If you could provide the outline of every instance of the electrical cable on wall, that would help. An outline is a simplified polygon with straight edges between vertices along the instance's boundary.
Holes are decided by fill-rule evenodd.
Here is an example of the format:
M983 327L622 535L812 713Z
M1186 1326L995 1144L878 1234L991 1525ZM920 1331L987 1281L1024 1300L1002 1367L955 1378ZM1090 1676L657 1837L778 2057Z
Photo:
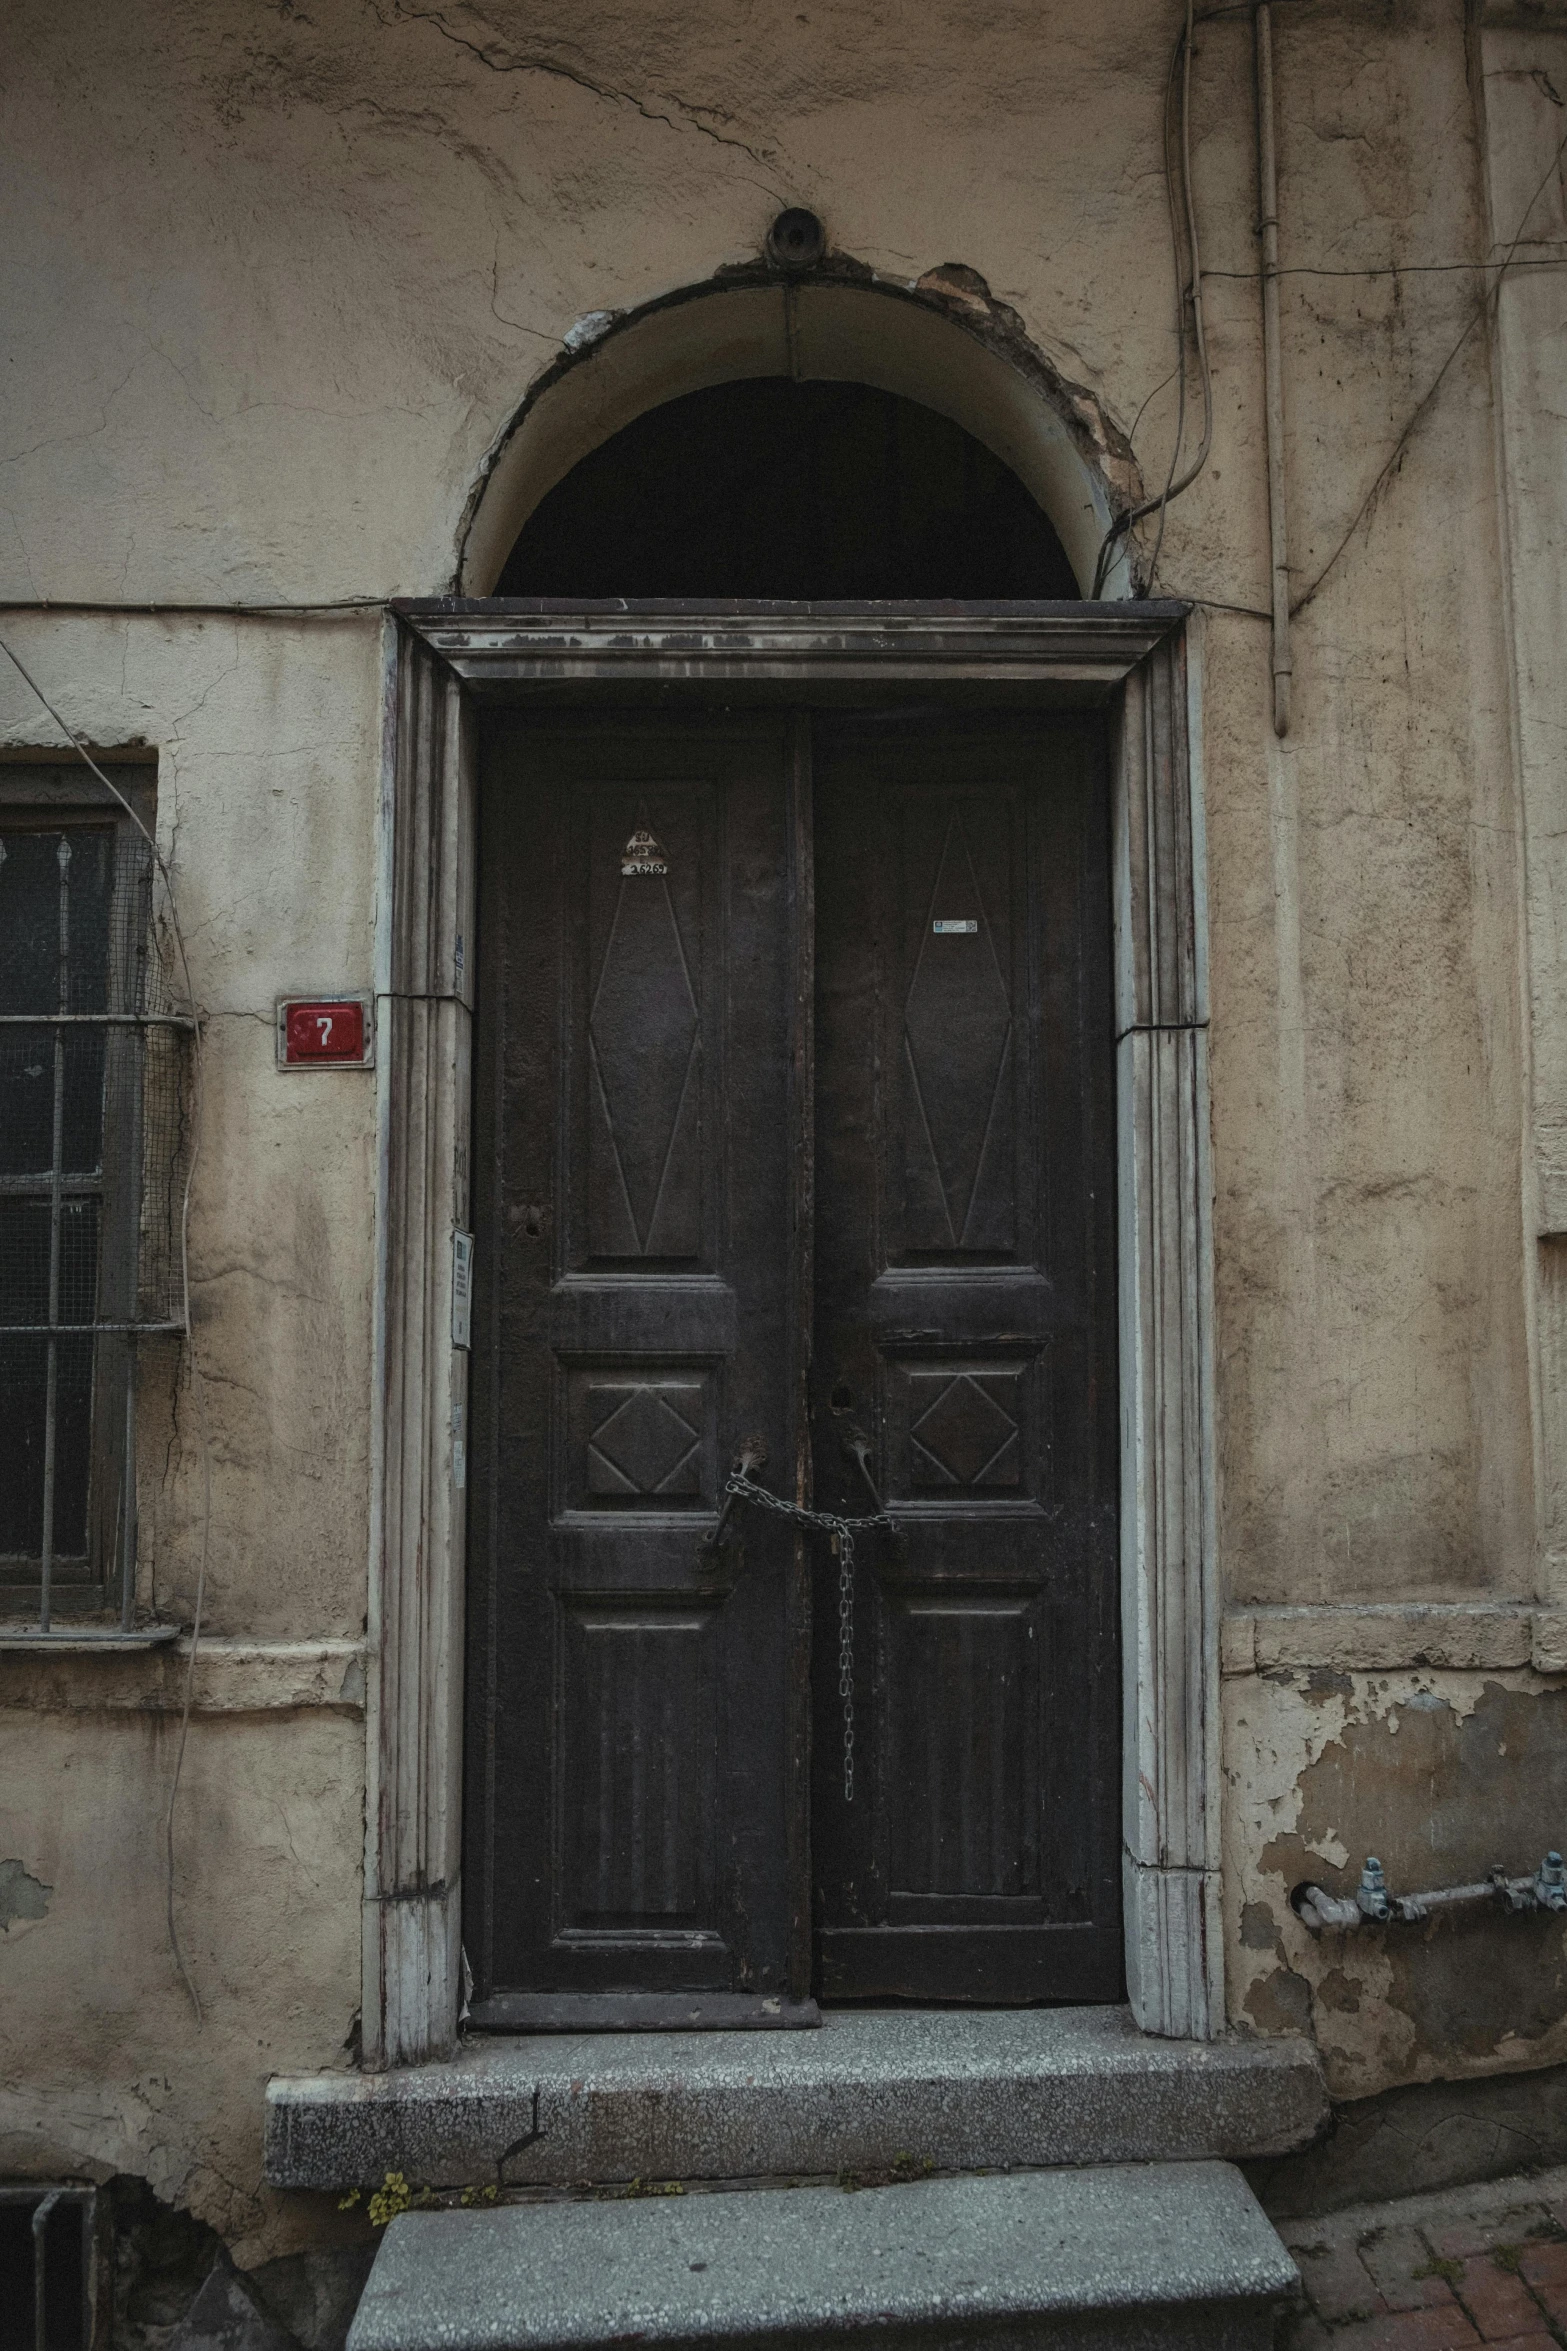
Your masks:
M204 1383L190 1319L189 1222L193 1184L200 1153L203 1100L203 1041L201 1013L195 997L170 869L154 836L126 796L93 758L7 641L0 638L0 648L77 755L128 816L145 841L164 888L168 919L192 1026L191 1146L182 1194L179 1232L181 1309L202 1474L202 1521L191 1639L183 1691L178 1740L165 1820L166 1927L171 1955L199 2025L204 2021L202 2004L180 1945L175 1912L175 1819L192 1707L194 1675L202 1625L211 1528L211 1464Z
M1501 262L1473 259L1402 262L1360 266L1295 263L1274 270L1275 278L1314 277L1375 281L1421 275L1498 272L1398 438L1392 455L1358 507L1344 539L1308 587L1289 606L1293 616L1313 597L1374 499L1452 363L1506 276L1522 270L1567 270L1567 253L1520 255L1516 251L1535 205L1563 156L1559 146ZM0 598L0 614L247 618L265 620L300 618L359 620L384 617L393 600L383 595L326 599L261 599L257 600ZM1100 595L1116 543L1135 522L1166 506L1188 486L1192 475L1114 520L1101 551L1094 582L1094 596ZM1181 288L1181 361L1146 394L1127 437L1133 441L1149 406L1178 374L1184 378L1186 364L1184 276L1178 251L1176 275ZM1262 621L1272 618L1268 608L1182 591L1187 601ZM1256 0L1241 0L1241 4L1202 11L1192 18L1193 25L1253 13ZM1252 282L1256 272L1203 268L1197 282L1197 305L1200 309L1202 279L1213 278ZM1178 61L1184 63L1187 34L1183 28L1166 86L1167 111ZM1178 235L1178 208L1170 175L1168 136L1166 177L1173 235ZM1189 96L1189 77L1183 75L1183 96Z
M1285 480L1285 412L1279 294L1279 204L1272 34L1272 0L1258 0L1253 17L1258 193L1258 221L1264 373L1264 430L1268 508L1272 629L1271 659L1274 732L1281 739L1289 732L1293 673Z
M1118 545L1137 522L1156 512L1158 524L1144 589L1152 594L1162 546L1168 505L1194 483L1206 465L1211 448L1214 422L1211 371L1207 351L1200 250L1191 172L1190 105L1194 23L1193 0L1187 0L1184 21L1173 51L1165 87L1164 124L1165 178L1176 286L1178 357L1176 372L1179 386L1175 434L1167 476L1161 492L1117 516L1104 537L1097 562L1090 596L1099 600ZM1204 416L1202 438L1193 461L1177 480L1186 422L1189 330L1202 386ZM1180 161L1178 196L1171 113L1177 114Z
M1211 375L1207 362L1202 301L1203 275L1250 277L1250 272L1202 272L1198 251L1190 169L1190 69L1194 25L1233 15L1253 15L1255 0L1196 13L1189 2L1166 82L1166 186L1180 299L1178 314L1180 400L1170 470L1162 491L1115 518L1100 548L1091 594L1099 599L1118 545L1135 524L1156 512L1160 520L1144 592L1152 592L1168 505L1197 479L1210 451L1213 417ZM1358 269L1305 264L1273 269L1272 277L1316 275L1369 279L1467 271L1495 271L1328 557L1307 586L1287 603L1287 617L1294 618L1314 599L1400 463L1405 448L1469 338L1495 303L1506 278L1514 269L1567 268L1567 255L1518 256L1518 250L1536 206L1567 153L1567 135L1557 146L1500 260L1392 264ZM1190 469L1175 478L1184 431L1188 351L1186 319L1190 308L1206 404L1204 438ZM1274 611L1230 600L1192 595L1189 600L1205 607L1273 623ZM1182 195L1177 199L1171 153L1170 113L1178 76ZM1137 422L1163 386L1161 382L1144 401ZM1182 265L1188 253L1192 262L1189 275Z
M1536 206L1567 153L1567 135L1563 136L1528 202L1500 264L1496 266L1496 277L1483 291L1427 389L1395 441L1394 447L1360 502L1342 536L1307 588L1290 604L1291 615L1297 614L1314 598L1396 468L1411 437L1473 332L1497 301L1505 278L1515 265L1517 250Z

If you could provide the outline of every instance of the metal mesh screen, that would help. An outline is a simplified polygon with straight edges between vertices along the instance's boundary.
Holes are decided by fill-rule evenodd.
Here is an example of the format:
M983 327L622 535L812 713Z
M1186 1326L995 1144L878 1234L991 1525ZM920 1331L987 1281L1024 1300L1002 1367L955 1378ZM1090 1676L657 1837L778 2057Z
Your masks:
M151 851L126 819L31 821L0 812L0 1580L40 1586L46 1628L53 1585L102 1586L118 1564L128 1603L134 1548L134 1361L140 1334L183 1328L180 1225L190 1126L188 1018L175 1010L153 919Z

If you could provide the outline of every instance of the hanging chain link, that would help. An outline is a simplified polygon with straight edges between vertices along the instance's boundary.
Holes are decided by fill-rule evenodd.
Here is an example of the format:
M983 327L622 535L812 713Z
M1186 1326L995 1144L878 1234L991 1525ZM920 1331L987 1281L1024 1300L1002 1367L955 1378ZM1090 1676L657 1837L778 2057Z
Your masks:
M892 1520L885 1512L853 1519L835 1513L816 1511L794 1504L736 1472L726 1480L726 1496L770 1511L798 1525L828 1534L838 1566L838 1611L839 1633L838 1686L843 1718L843 1778L845 1803L853 1802L855 1770L854 1673L855 1535L897 1531Z
M854 1560L852 1536L844 1529L832 1536L832 1550L839 1560L839 1691L842 1707L843 1731L843 1774L845 1803L852 1803L854 1794L855 1736L853 1684L854 1670Z

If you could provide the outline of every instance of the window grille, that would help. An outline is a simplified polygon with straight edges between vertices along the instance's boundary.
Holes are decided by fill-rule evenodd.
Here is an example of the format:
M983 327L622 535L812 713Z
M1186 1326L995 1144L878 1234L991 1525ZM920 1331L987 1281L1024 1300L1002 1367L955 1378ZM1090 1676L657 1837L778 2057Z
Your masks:
M31 806L17 803L15 777L0 798L0 1603L8 1616L36 1613L35 1637L95 1637L82 1620L118 1607L118 1638L135 1634L137 1367L144 1341L184 1329L180 1228L189 1140L190 1015L174 1009L154 921L152 853L137 827L89 777L90 794L68 777ZM143 775L127 780L150 802Z
M31 2182L0 2182L0 2351L103 2351L108 2336L107 2279L99 2237L108 2213L92 2188Z

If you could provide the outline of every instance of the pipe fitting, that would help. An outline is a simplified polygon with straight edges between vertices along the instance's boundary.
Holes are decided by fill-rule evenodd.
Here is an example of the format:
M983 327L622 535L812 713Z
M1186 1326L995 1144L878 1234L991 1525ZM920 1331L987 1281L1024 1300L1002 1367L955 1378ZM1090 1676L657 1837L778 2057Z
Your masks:
M1376 1856L1368 1856L1363 1868L1355 1899L1358 1910L1365 1919L1384 1924L1392 1914L1390 1900L1382 1864Z
M1351 1931L1369 1924L1413 1924L1428 1920L1440 1912L1497 1901L1504 1914L1567 1913L1567 1871L1560 1850L1548 1851L1534 1874L1510 1877L1498 1866L1484 1880L1400 1895L1391 1894L1380 1858L1368 1855L1353 1899L1335 1895L1310 1880L1296 1886L1290 1896L1291 1907L1312 1932Z

